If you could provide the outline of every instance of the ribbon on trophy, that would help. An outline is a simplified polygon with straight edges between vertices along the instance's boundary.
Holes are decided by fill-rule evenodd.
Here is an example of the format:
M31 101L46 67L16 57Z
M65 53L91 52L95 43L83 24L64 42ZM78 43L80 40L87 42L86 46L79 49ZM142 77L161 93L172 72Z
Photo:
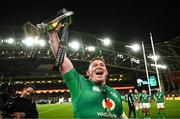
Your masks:
M60 67L64 60L65 53L66 49L66 41L68 37L68 24L65 23L64 25L65 25L62 30L61 39L60 37L61 43L59 46L56 56L55 64L54 65L54 69L57 71L59 71L59 67Z
M71 17L74 13L73 11L69 11L64 8L61 10L55 15L41 23L35 26L31 23L29 22L25 23L23 27L26 34L27 35L35 38L35 37L39 36L39 35L44 33L49 32L52 30L56 29L59 25L59 24L63 24L62 32L61 35L60 39L61 44L60 44L56 55L56 59L54 64L54 68L57 71L59 71L59 68L61 65L63 63L66 50L66 41L68 37L68 27L71 23Z

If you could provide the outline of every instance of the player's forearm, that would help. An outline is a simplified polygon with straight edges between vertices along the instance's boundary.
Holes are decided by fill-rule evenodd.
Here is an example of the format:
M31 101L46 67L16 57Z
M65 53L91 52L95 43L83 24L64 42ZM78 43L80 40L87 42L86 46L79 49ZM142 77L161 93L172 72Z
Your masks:
M56 57L57 52L59 47L59 39L58 35L56 31L52 31L49 33L50 45L51 43L51 48L55 57Z
M60 41L58 35L56 31L52 31L49 33L50 45L51 43L51 48L55 57L56 57L57 52L60 44ZM64 60L61 66L60 65L61 73L64 74L70 71L73 67L73 66L71 62L66 56L65 54Z
M61 68L61 71L62 75L68 72L72 69L73 69L73 65L69 59L65 56L64 58L64 62L62 64L60 68Z

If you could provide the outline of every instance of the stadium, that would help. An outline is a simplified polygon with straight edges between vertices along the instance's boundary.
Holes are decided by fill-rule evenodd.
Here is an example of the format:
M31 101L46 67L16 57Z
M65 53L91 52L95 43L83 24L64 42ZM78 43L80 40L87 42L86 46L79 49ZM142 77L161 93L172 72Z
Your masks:
M105 39L101 36L75 31L69 31L66 47L67 56L69 57L77 71L82 75L86 77L86 72L90 60L94 57L99 56L104 58L106 62L109 73L107 81L107 85L108 85L119 91L123 97L127 94L129 89L137 89L139 90L146 89L149 93L154 94L156 88L160 87L165 92L167 101L166 104L167 109L166 112L167 118L175 118L180 117L178 110L180 108L180 104L178 100L180 100L180 92L179 88L180 80L179 81L180 73L180 61L179 57L180 35L168 41L169 42L155 43L154 46L155 50L159 57L157 61L158 66L155 65L155 60L153 60L153 51L150 42L139 43L141 49L137 52L133 51L134 45L133 43L123 42L113 40ZM36 88L36 93L33 95L37 105L40 118L72 118L73 116L70 94L65 84L59 71L55 71L53 68L55 59L51 50L47 34L43 34L38 38L37 42L30 38L26 37L23 28L18 26L12 27L1 27L0 32L0 59L1 95L2 99L4 91L8 88L5 94L9 96L7 99L17 95L21 94L23 87L28 84L33 84ZM157 117L155 104L152 99L151 117ZM126 114L128 114L128 108L126 100L124 100L123 105ZM148 73L149 80L147 80L147 71ZM139 48L135 47L135 51ZM143 117L141 113L139 117ZM1 111L2 107L2 101L1 104Z

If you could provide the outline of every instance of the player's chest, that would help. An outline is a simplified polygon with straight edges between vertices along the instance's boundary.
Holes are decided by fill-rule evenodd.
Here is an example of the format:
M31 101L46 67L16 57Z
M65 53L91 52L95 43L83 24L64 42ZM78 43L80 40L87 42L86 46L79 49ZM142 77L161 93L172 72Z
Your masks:
M104 90L102 87L96 86L90 86L92 87L87 87L86 90L84 90L81 96L82 101L83 99L86 103L93 104L98 104L103 103L103 102L106 97L109 101L110 106L111 105L120 104L120 100L118 96L115 92L109 90L105 91Z
M144 94L146 95L142 95L143 100L144 99L147 99L148 97L148 95Z

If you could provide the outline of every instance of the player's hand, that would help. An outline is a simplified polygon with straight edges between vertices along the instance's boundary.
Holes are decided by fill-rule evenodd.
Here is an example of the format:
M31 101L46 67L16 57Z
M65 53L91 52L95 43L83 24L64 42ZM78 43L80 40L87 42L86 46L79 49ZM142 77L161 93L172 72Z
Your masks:
M64 24L58 23L54 29L56 32L60 32L59 31L63 26L64 28Z
M49 35L56 34L59 32L62 27L64 27L64 24L59 23L55 25L55 28L47 32Z

